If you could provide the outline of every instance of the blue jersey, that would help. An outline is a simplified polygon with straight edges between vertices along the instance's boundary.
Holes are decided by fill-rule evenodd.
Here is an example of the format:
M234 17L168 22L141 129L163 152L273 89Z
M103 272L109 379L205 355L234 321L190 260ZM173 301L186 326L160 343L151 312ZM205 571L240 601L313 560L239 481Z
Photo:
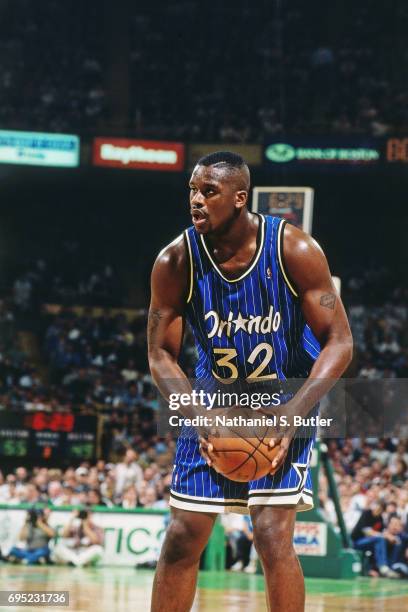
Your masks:
M215 261L204 236L198 234L192 226L185 232L190 262L190 286L186 315L193 332L198 353L195 375L197 379L214 379L228 384L235 380L253 383L307 377L320 351L320 346L306 322L300 306L300 301L284 267L283 250L283 230L286 222L277 217L259 215L259 224L256 252L246 271L236 279L231 280L224 275Z
M283 380L307 377L320 351L320 346L307 324L301 310L300 301L285 269L282 246L285 221L272 216L259 216L259 226L256 252L245 273L235 280L227 279L215 262L204 236L199 235L192 226L185 233L190 263L190 285L186 311L186 316L194 333L198 356L195 385L200 389L224 388L228 393L232 391L253 390L257 382L265 391L273 386L273 380L279 381L279 386L288 388L282 403L292 396L290 383L282 384ZM311 476L308 469L314 438L314 431L293 439L283 465L276 473L248 483L234 482L208 466L200 453L197 434L194 428L183 426L177 445L171 490L171 505L182 509L213 512L247 512L250 505L294 504L299 511L313 507ZM231 385L225 389L223 383Z

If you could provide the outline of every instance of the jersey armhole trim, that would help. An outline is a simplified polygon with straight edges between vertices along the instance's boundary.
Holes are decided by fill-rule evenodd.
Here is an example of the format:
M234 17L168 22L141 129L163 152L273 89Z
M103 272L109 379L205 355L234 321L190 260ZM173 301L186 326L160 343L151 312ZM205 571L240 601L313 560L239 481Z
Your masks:
M190 239L188 234L188 230L185 230L184 234L186 243L187 245L187 250L189 258L189 289L188 293L187 300L186 299L187 304L191 301L193 290L193 259L191 246Z
M277 249L278 253L278 258L279 266L285 281L289 289L294 296L298 298L299 296L295 289L293 284L290 280L289 275L285 267L284 260L283 240L284 234L284 229L287 223L284 219L280 223L278 231Z

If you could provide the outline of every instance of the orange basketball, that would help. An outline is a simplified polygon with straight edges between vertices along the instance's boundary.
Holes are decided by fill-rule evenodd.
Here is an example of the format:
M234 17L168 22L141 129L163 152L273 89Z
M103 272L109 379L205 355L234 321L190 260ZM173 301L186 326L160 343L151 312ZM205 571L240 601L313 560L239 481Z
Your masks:
M208 440L213 446L213 450L212 455L213 459L212 466L215 470L231 480L242 482L246 482L259 479L272 472L271 465L274 458L279 450L279 444L272 449L268 447L268 440L260 440L257 438L245 438L237 437L231 438L210 436Z

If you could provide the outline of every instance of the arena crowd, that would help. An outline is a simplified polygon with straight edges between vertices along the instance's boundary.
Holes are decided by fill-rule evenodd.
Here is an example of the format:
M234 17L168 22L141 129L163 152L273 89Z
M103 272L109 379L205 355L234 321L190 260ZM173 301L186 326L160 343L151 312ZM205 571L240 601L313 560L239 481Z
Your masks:
M311 6L298 0L286 2L283 11L278 3L241 1L239 12L229 0L218 7L216 25L211 11L204 10L199 0L130 4L116 35L108 28L109 14L89 3L43 1L40 8L34 0L16 0L5 4L1 28L2 56L1 120L8 128L50 131L77 130L85 134L116 125L130 134L160 139L224 142L260 142L280 134L360 134L382 136L407 126L408 91L402 77L408 60L403 50L408 17L407 5L402 2L395 3L384 12L381 0L352 3L346 12L331 7L330 28L323 26L328 10L327 2L318 1ZM115 92L116 81L105 77L113 68L107 64L109 44L128 51L121 58L122 76L129 83ZM126 116L115 122L115 97L119 95ZM194 26L199 17L202 26L198 33Z

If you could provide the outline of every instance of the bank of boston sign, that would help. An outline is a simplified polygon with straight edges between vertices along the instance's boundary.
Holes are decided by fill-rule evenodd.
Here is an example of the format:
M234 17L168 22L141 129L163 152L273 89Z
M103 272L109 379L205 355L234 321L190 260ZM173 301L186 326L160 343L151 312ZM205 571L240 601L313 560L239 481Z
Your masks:
M364 143L350 139L346 141L337 141L322 139L291 139L290 142L274 142L266 145L264 157L266 163L285 165L300 166L312 165L316 164L323 165L372 165L377 163L380 159L380 149L373 143Z

